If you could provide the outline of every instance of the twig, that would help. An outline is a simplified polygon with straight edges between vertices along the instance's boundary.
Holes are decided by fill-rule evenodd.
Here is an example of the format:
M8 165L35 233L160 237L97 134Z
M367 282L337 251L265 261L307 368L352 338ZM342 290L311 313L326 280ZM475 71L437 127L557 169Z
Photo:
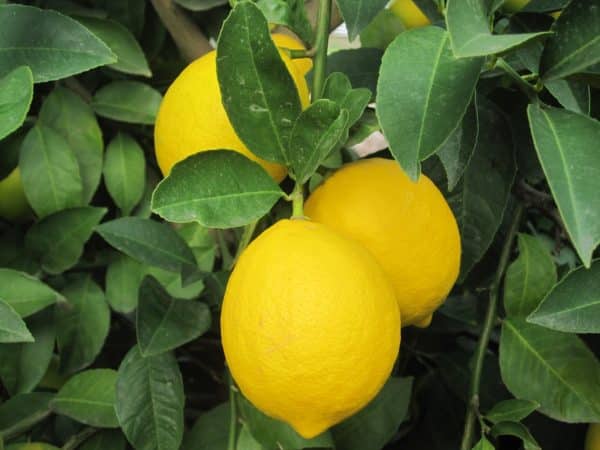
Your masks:
M329 27L332 11L332 0L321 0L317 18L317 23L315 47L316 51L314 61L312 91L312 100L313 102L321 98L324 83L326 74L327 55L329 34Z

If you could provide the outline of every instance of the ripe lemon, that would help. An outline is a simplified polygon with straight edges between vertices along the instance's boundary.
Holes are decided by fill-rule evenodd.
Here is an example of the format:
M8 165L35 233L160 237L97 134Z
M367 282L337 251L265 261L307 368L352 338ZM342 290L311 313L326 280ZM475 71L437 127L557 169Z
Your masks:
M191 155L198 152L217 149L228 149L237 151L258 162L268 171L275 180L280 181L286 176L286 170L283 166L265 161L251 153L237 136L222 105L216 69L216 51L212 51L198 59L185 68L168 89L160 106L154 130L156 158L164 176L168 175L173 165ZM281 51L282 57L296 84L303 108L309 104L309 90L300 67ZM282 38L275 36L274 39L276 43Z
M268 415L288 423L303 437L312 438L361 409L375 396L389 376L398 352L400 340L400 317L392 286L377 262L364 247L339 235L321 224L303 220L282 220L264 232L243 252L228 282L222 307L221 322L222 340L228 365L235 380L246 397Z
M395 161L374 157L344 166L318 187L306 202L305 213L310 219L324 224L336 231L362 244L373 253L389 276L394 286L402 317L402 325L428 326L434 312L445 299L457 278L459 272L461 249L459 231L453 214L441 193L427 177L422 175L417 183L412 182Z
M5 178L0 181L0 217L10 221L17 221L22 220L28 216L30 212L30 208L23 189L19 168L17 167Z
M588 429L585 446L585 450L600 450L600 422L595 424L590 424Z
M396 0L390 7L390 9L401 21L406 29L409 29L426 26L431 24L430 20L414 2L414 0Z

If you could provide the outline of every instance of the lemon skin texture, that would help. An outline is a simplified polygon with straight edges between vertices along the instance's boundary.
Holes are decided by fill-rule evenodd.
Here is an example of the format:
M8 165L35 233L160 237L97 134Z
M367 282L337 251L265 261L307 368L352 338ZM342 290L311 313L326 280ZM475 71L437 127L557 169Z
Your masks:
M585 450L600 450L600 423L590 424L588 428L585 445Z
M221 316L222 341L228 366L242 393L257 407L271 417L287 422L303 437L312 438L361 409L377 394L389 376L398 353L400 338L400 317L392 286L377 262L365 248L319 224L304 220L281 220L265 231L244 251L231 275L225 293Z
M524 8L530 1L531 0L507 0L503 3L502 7L505 11L512 12L517 12Z
M163 175L168 175L173 165L193 154L204 151L218 149L228 149L236 151L261 164L278 183L286 176L286 167L263 160L252 153L237 136L222 104L216 69L216 51L212 51L188 65L169 87L159 108L154 133L156 158ZM291 59L281 52L284 61L295 82L303 108L309 105L309 91L304 77Z
M306 50L305 46L299 41L293 37L288 35L278 33L272 35L272 39L277 47L281 49ZM299 71L301 75L306 76L306 74L312 70L313 62L311 58L296 58L292 60L294 64Z
M431 23L429 19L414 2L413 0L396 0L390 7L390 9L402 22L406 29L409 29L427 26Z
M400 307L403 326L414 325L424 327L429 325L434 311L443 303L459 274L461 250L460 237L457 224L452 212L439 190L426 176L422 175L417 183L412 182L395 161L379 158L374 158L355 162L342 167L313 192L306 202L305 213L310 219L328 226L339 233L360 243L372 252L392 281Z
M0 217L9 221L20 221L29 217L31 211L23 189L19 168L17 167L5 178L0 181Z

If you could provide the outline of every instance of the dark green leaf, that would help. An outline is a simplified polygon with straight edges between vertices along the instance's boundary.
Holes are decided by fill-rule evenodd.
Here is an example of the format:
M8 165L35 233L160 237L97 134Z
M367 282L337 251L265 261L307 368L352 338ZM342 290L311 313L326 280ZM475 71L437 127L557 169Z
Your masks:
M26 317L51 305L58 301L63 301L64 299L61 295L36 278L25 273L6 268L0 268L0 298L7 303L22 317Z
M147 277L143 281L139 291L139 303L136 322L137 335L140 352L145 356L151 356L172 350L200 336L210 328L211 322L210 310L206 304L198 301L172 299L157 281L151 277Z
M582 71L586 68L600 62L600 10L597 0L577 0L569 3L554 24L552 28L553 34L546 43L541 62L541 73L544 80L550 80L564 77Z
M555 264L549 251L542 241L533 236L525 234L518 234L519 257L508 267L504 282L504 305L508 316L526 316L532 312L557 281L557 274Z
M340 72L333 72L326 79L323 91L323 98L331 100L337 103L340 108L348 110L349 116L348 123L348 127L352 126L359 120L370 101L372 95L370 90L363 88L352 89L351 83L348 77L344 74Z
M62 273L76 264L83 253L84 246L91 236L95 227L107 212L107 208L87 207L64 210L50 215L33 225L28 231L25 238L26 247L35 255L39 257L43 269L47 272L53 274Z
M84 442L80 448L80 450L125 450L126 446L126 441L122 433L117 430L105 430L96 434Z
M267 160L275 162L284 162L285 150L295 121L301 111L300 99L295 84L271 38L265 17L259 9L251 2L239 2L222 26L217 49L217 72L224 106L236 133L253 153Z
M435 153L459 125L471 100L483 61L479 58L469 58L457 59L452 55L448 34L442 29L435 27L425 27L401 33L387 49L383 58L377 90L377 114L383 131L389 142L390 149L394 157L412 179L417 179L420 173L420 161Z
M5 450L60 450L59 448L49 444L43 443L35 443L19 443L8 445Z
M230 410L229 403L223 403L209 411L202 414L198 418L191 429L186 433L181 450L227 450L229 430L229 416Z
M116 61L116 57L104 43L76 21L54 11L40 9L23 5L0 5L0 28L2 32L0 39L0 52L3 56L0 60L0 77L20 66L27 65L32 69L34 82L42 82L60 79Z
M168 271L155 267L146 267L146 275L149 275L155 278L162 286L170 297L185 300L196 300L205 288L203 280L199 280L184 284L180 274Z
M376 92L378 79L383 52L379 49L367 48L357 48L337 51L328 56L327 65L327 74L338 72L344 73L351 80L351 85L355 88L368 88L374 95Z
M9 438L23 431L27 430L31 427L44 419L50 414L49 403L54 395L50 393L35 392L16 395L0 405L0 435L5 439Z
M135 81L114 81L98 90L95 94L92 102L92 106L96 113L101 116L118 121L130 123L153 125L162 99L161 94L153 88L146 84Z
M591 95L589 86L586 84L578 81L557 79L552 81L546 82L545 86L548 90L559 102L564 108L574 112L586 115L590 114L591 100Z
M524 419L536 410L540 406L537 402L519 399L509 399L496 404L485 416L486 419L494 423L510 421L517 422Z
M590 269L578 268L567 275L557 284L534 312L528 317L528 321L545 327L561 331L576 333L600 333L600 261L595 261Z
M564 8L568 4L570 0L530 0L523 8L521 11L524 12L550 12L559 10Z
M122 0L120 1L108 1L104 2L109 18L119 22L129 30L131 30L134 35L139 37L142 33L145 24L146 2L145 0Z
M31 70L26 66L21 66L13 70L0 79L0 139L2 139L14 131L21 126L25 119L33 97L33 80Z
M106 298L113 310L123 313L130 313L136 309L138 301L138 290L144 275L144 266L136 260L126 255L120 254L107 268L105 284L106 288Z
M600 140L600 123L592 118L556 108L543 108L538 105L529 105L528 113L531 132L536 150L567 231L576 250L586 267L590 266L593 251L600 241L600 209L589 207L595 202L597 193L597 177L600 172L600 152L596 151L597 145Z
M194 11L203 11L211 9L228 3L228 0L175 0L175 4L176 3L187 9Z
M313 31L312 26L308 18L304 0L256 0L256 4L261 10L265 16L270 26L273 24L281 25L293 31L305 42L309 43L313 41Z
M61 371L65 373L71 373L81 369L91 364L102 349L104 342L109 330L110 322L110 312L101 289L92 279L90 275L86 275L77 278L63 290L63 295L68 299L68 304L61 304L56 312L57 334L57 339L61 357L60 361Z
M12 343L33 342L34 339L24 322L16 311L7 303L0 298L0 343Z
M494 450L494 446L484 437L482 437L480 441L474 446L472 450Z
M269 175L256 163L236 152L221 150L195 154L175 165L169 176L162 181L154 192L152 204L153 211L172 222L185 222L196 221L205 226L216 228L231 228L245 225L265 215L283 194L281 190Z
M389 9L385 9L381 11L367 27L363 29L360 35L360 40L362 47L369 48L376 48L385 50L398 34L406 30L406 29L401 20Z
M145 158L143 150L135 140L130 135L119 132L108 145L106 152L103 171L106 187L111 196L124 215L129 215L133 209L141 199L143 195L145 186Z
M236 445L236 450L264 450L260 443L254 439L251 433L249 428L245 425L243 425L238 437Z
M68 382L61 388L50 404L52 410L57 413L68 416L79 422L95 427L108 428L119 427L114 408L115 398L115 386L117 378L117 372L110 369L95 369L82 372L70 378Z
M24 191L31 206L38 216L43 217L66 208L80 206L82 203L83 186L78 163L73 151L63 137L51 128L38 124L29 131L22 144L19 164Z
M347 27L350 41L354 40L357 35L365 28L386 5L389 2L386 0L336 0Z
M516 422L502 422L495 424L491 431L492 435L496 437L505 435L517 437L523 442L525 450L541 450L541 448L529 431L523 424Z
M116 413L122 429L131 444L138 450L171 450L179 448L183 433L183 420L184 398L183 383L177 362L172 354L166 353L144 358L137 347L133 347L121 363L119 370L116 388Z
M576 335L549 330L526 322L522 319L507 319L503 323L500 347L500 363L503 381L515 397L534 401L540 404L539 410L550 417L565 422L600 422L600 363L594 355Z

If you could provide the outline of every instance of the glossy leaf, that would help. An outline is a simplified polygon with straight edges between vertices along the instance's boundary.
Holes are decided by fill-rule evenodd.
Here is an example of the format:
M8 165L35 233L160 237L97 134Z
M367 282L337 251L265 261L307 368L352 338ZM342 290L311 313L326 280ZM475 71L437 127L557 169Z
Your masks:
M519 257L508 267L504 282L504 305L508 316L526 316L532 312L555 284L557 280L557 272L552 256L547 248L541 240L533 236L525 234L518 234Z
M504 422L508 421L517 422L523 420L532 413L539 407L539 403L528 400L516 399L509 399L498 403L487 413L485 414L485 418L494 423Z
M108 191L116 204L125 216L130 214L133 209L139 202L143 195L145 187L145 174L146 164L143 150L135 140L130 135L122 133L118 133L108 145L106 152L103 171L105 184Z
M242 426L242 428L237 439L236 450L263 450L263 448L259 442L255 440L247 426Z
M29 203L38 216L42 217L67 208L79 206L82 204L83 186L78 163L73 151L63 137L51 128L38 124L29 131L22 144L21 148L19 165L24 190Z
M10 398L0 406L0 436L6 439L28 429L43 420L50 414L49 403L54 394L48 393L36 392L32 393L19 394Z
M194 11L203 11L211 9L222 5L227 4L228 0L175 0L175 4L176 3L187 9Z
M474 446L472 450L494 450L494 446L484 437L482 437L480 441Z
M25 323L14 309L6 302L0 299L0 343L10 343L33 342L34 339L27 327Z
M265 16L268 22L270 27L275 24L283 26L291 30L303 41L309 43L313 42L314 36L312 25L308 18L307 11L304 0L256 0L256 4L261 10Z
M283 194L276 182L257 164L237 152L222 150L194 154L175 165L168 177L160 183L153 195L152 206L154 212L173 222L186 222L195 221L207 227L220 228L231 228L245 225L258 219L266 214Z
M223 403L200 415L192 427L186 434L183 441L182 450L227 450L230 423L229 422L229 416L230 410L229 403Z
M183 418L184 398L183 383L177 362L172 354L166 353L144 358L137 347L133 347L123 360L119 368L116 390L116 412L121 427L130 443L138 450L170 450L179 448L183 434Z
M8 445L5 450L60 450L59 448L49 444L43 443L29 442L27 443L19 443Z
M500 364L503 381L515 397L534 401L540 404L539 410L550 417L565 422L600 422L600 363L593 354L577 336L550 330L526 322L522 319L507 319L503 323L500 345Z
M117 372L110 369L95 369L82 372L70 378L68 382L61 388L50 404L53 411L59 414L68 416L79 422L95 427L106 428L119 427L114 409L115 399L115 386L117 378Z
M586 115L590 114L591 98L590 87L584 83L572 80L566 80L558 79L556 80L545 82L545 86L548 90L559 102L564 108L574 112Z
M136 309L138 302L138 291L144 275L145 269L141 263L127 255L119 254L117 258L109 264L106 273L105 285L106 287L106 299L113 310L123 313L130 313Z
M600 62L600 9L596 0L577 0L569 3L562 12L560 17L556 20L552 28L553 35L546 42L541 62L541 72L543 80L550 80L565 77L582 71L586 68Z
M92 101L92 106L95 112L99 115L116 121L139 124L153 125L155 121L159 106L162 100L161 94L153 88L146 84L136 81L113 81L113 82L100 88L95 94Z
M548 34L544 32L511 34L492 34L489 17L492 12L490 7L492 2L488 0L448 0L446 11L446 22L454 54L458 57L465 57L482 56L504 52L534 39L542 37Z
M337 72L341 72L349 78L353 88L368 88L375 96L383 53L380 49L368 48L356 48L340 50L328 55L327 64L327 75Z
M491 433L494 436L513 436L519 438L523 442L525 450L541 450L541 448L529 431L523 424L516 422L499 422L492 428Z
M80 448L82 450L126 450L126 441L122 433L116 430L104 430L94 435L83 443Z
M59 274L74 266L78 261L83 253L84 246L91 236L95 227L101 220L107 212L107 208L87 207L64 210L50 215L33 225L28 231L25 238L26 247L39 258L43 269L47 272L53 274Z
M91 364L102 349L110 327L110 312L105 300L103 291L92 279L90 275L78 277L63 290L63 295L68 299L68 304L63 304L56 310L57 337L58 345L61 357L60 362L60 368L63 373L71 373L79 370Z
M66 140L74 154L79 166L79 170L83 186L83 204L90 202L99 184L102 170L103 144L102 133L92 109L86 102L71 90L59 87L53 90L43 103L39 113L39 122L55 130Z
M377 115L394 157L412 179L417 179L420 173L420 161L435 153L459 125L471 100L482 64L481 58L469 58L457 59L452 55L448 35L444 30L436 27L425 27L401 33L388 48L383 58L377 90Z
M58 293L36 278L26 273L6 268L0 268L0 298L7 303L22 317L26 317L51 305L58 301L64 301L62 295Z
M556 285L539 306L528 318L528 322L534 323L552 329L574 333L600 333L600 261L595 261L590 269L578 268L567 275Z
M600 153L595 150L600 138L600 123L592 118L556 108L543 108L537 105L529 105L528 110L530 128L537 153L567 231L576 250L586 267L590 266L593 251L600 241L600 209L588 206L595 202L597 194L597 180L600 175Z
M96 67L115 62L117 58L104 43L75 20L51 10L43 10L26 5L0 5L0 28L2 32L0 39L0 52L4 56L0 60L0 77L20 66L30 66L35 83L61 79Z
M323 90L323 98L334 101L342 109L346 109L349 115L347 127L354 125L360 119L369 103L372 95L371 90L364 88L359 88L353 89L350 79L344 74L340 72L333 72L327 78Z
M210 329L211 321L211 315L210 310L206 304L198 301L172 299L159 283L151 277L147 277L142 283L139 292L139 305L137 311L136 326L138 343L140 351L144 356L151 356L172 350L198 337Z
M31 70L26 66L22 66L16 68L0 79L0 139L2 139L20 127L24 121L28 112L33 96L33 80Z
M359 34L375 17L380 11L384 9L388 1L384 0L337 0L337 4L346 24L350 41L354 40Z
M238 2L222 26L217 49L217 72L224 106L237 135L253 153L267 160L275 162L284 162L285 149L289 140L293 125L301 110L300 100L293 80L271 38L265 17L259 9L251 2Z
M144 30L146 15L146 7L147 3L143 0L122 0L117 2L109 1L103 2L102 4L106 9L109 18L119 22L134 34L134 36L139 37ZM156 33L160 35L161 33Z

